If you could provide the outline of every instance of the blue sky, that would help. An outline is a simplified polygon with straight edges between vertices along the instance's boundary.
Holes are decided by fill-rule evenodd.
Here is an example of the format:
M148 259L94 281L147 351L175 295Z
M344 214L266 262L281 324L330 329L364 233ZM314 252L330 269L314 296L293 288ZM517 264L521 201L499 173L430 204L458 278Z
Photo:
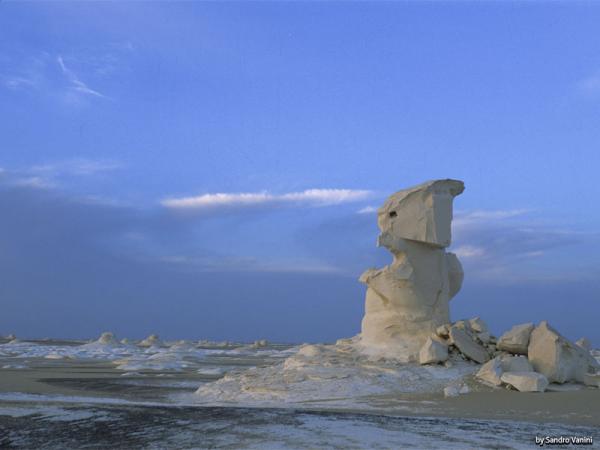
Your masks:
M463 179L467 189L455 202L454 244L466 271L465 286L452 303L453 319L481 315L498 334L513 323L546 318L570 338L586 335L600 346L600 221L598 172L600 168L600 5L588 2L181 2L1 2L0 15L0 269L4 275L0 288L0 332L34 336L91 336L108 329L133 338L155 331L166 337L296 341L330 340L358 332L365 288L356 280L364 269L389 263L385 250L374 248L377 231L374 210L390 193L433 178Z

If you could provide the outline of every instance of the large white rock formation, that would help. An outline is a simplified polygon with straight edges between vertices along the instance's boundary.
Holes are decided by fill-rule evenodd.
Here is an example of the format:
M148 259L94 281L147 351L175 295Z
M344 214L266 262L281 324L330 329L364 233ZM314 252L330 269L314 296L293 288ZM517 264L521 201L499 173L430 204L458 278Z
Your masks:
M386 247L393 255L393 263L381 269L370 269L363 273L359 280L367 284L365 315L362 321L361 344L369 351L408 360L415 360L420 349L431 334L438 327L449 322L449 301L460 289L463 278L462 266L455 254L444 251L451 242L451 226L453 198L464 191L464 182L449 179L432 181L392 194L378 211L378 225L381 231L377 245Z

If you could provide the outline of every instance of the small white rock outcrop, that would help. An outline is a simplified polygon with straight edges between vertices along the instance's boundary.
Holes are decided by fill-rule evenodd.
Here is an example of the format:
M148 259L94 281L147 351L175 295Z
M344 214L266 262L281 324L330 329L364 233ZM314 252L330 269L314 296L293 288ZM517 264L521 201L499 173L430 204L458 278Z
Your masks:
M497 349L516 354L527 355L530 336L534 328L534 323L526 323L524 324L516 325L514 326L500 337L497 344Z
M138 345L141 347L147 347L158 346L162 345L158 335L155 334L151 334L151 335L144 339L144 340L140 341Z
M119 344L115 336L112 332L103 332L96 342L96 343L104 345L117 345Z
M445 397L456 397L460 395L468 394L470 392L470 388L467 385L463 384L462 385L458 384L451 384L453 385L446 386L443 391Z
M256 340L252 345L253 348L263 348L268 346L269 344L267 340L266 339L262 339L260 340Z

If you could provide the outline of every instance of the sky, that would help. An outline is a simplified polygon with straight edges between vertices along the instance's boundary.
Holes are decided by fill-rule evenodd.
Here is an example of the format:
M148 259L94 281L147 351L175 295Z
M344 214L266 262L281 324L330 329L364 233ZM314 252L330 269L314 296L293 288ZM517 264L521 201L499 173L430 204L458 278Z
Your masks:
M0 10L0 333L28 337L89 338L109 329L121 337L139 338L152 332L166 338L250 340L265 338L281 342L323 342L357 334L363 312L365 287L357 281L363 270L391 263L390 254L377 246L376 209L394 192L433 178L463 179L466 191L454 201L453 246L465 269L465 285L451 303L452 320L481 316L498 335L514 324L546 319L570 339L586 336L600 347L600 182L600 3L582 2L3 2Z

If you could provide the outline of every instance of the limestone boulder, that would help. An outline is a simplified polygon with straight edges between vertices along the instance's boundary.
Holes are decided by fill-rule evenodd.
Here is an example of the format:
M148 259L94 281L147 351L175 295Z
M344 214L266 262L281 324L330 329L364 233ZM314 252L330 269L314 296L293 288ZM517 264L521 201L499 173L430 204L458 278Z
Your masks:
M452 326L459 329L467 331L472 331L471 328L469 321L465 320L458 320L460 321L456 321Z
M574 344L562 336L544 320L532 331L528 349L529 360L536 371L545 375L550 382L561 383L572 381L583 383L585 374L589 372L596 373L598 363L593 359L588 351Z
M526 323L524 324L516 325L500 337L497 343L497 349L517 354L527 355L528 347L531 333L534 328L534 323Z
M472 330L478 333L481 333L488 332L488 328L484 321L478 317L469 320L469 324Z
M505 355L498 356L485 363L477 373L475 377L486 384L496 386L500 386L502 383L502 375L507 372L533 372L533 368L525 356L512 356L504 354Z
M513 387L521 392L544 392L548 386L549 383L547 378L542 374L534 372L504 372L501 377L501 381Z
M500 357L502 368L504 372L533 372L534 368L527 358L523 356L514 356L504 355Z
M489 332L480 332L476 334L477 338L481 343L485 345L490 343L491 339Z
M485 363L477 373L476 378L485 383L495 386L500 386L502 383L501 378L503 371L500 358L497 357Z
M419 364L434 364L441 363L445 362L448 358L448 346L438 341L429 337L419 352Z
M436 328L435 332L438 337L445 339L447 339L449 336L450 325L449 324L445 324Z
M474 340L464 329L454 326L451 327L449 335L451 343L464 355L470 359L479 363L482 364L486 362L490 359L489 354L485 348Z

